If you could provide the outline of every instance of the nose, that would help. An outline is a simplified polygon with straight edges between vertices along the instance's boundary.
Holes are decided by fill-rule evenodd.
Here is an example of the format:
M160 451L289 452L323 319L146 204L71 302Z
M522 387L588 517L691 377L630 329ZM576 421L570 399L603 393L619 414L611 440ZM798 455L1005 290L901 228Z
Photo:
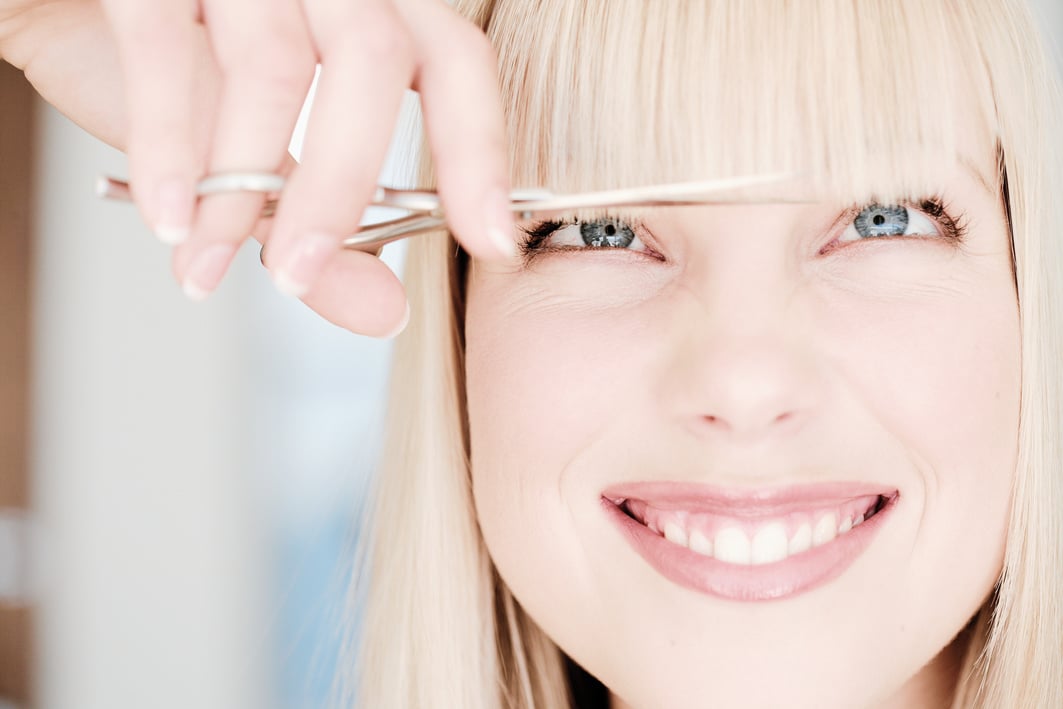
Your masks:
M825 375L806 338L795 334L791 328L776 330L762 328L757 332L740 332L709 328L691 328L671 356L666 375L668 381L663 391L669 392L669 408L694 436L732 444L753 445L775 441L795 434L815 416L826 396Z
M661 321L665 385L658 390L667 393L669 414L679 417L684 427L699 438L743 447L775 443L796 433L824 412L831 378L828 358L818 349L825 338L816 334L824 329L822 297L803 265L803 251L794 248L794 213L783 206L776 209L737 207L732 211L682 223L693 234L688 264L667 315Z

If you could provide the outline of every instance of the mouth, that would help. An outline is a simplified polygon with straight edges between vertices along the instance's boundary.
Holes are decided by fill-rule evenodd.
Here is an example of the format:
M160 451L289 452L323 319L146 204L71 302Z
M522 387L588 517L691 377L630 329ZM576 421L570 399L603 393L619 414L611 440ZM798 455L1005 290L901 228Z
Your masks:
M601 496L604 509L636 551L663 576L685 587L714 596L743 601L771 600L793 596L816 588L841 574L861 555L899 500L898 490L875 489L863 484L837 484L791 487L777 490L753 491L664 483L636 483L609 489Z

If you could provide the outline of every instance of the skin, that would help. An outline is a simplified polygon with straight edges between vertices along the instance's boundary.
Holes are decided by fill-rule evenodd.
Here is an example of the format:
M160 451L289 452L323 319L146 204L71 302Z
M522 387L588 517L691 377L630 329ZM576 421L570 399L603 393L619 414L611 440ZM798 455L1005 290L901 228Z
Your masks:
M1010 491L1016 463L1020 373L1019 322L1007 229L996 186L971 174L994 175L991 149L970 137L961 150L970 163L946 168L935 179L953 213L963 212L969 229L961 246L936 237L855 241L829 251L848 224L835 222L848 206L834 203L706 206L659 210L647 216L640 236L657 255L620 250L542 252L525 264L473 263L467 287L466 371L474 494L481 532L501 576L527 612L562 649L611 689L614 707L942 707L953 691L964 642L954 639L989 596L1002 567ZM598 502L603 488L628 481L682 481L758 489L828 481L861 481L899 489L898 505L865 552L839 577L807 593L771 602L743 603L711 597L674 585L642 560L607 519ZM809 196L805 185L791 185L784 196Z

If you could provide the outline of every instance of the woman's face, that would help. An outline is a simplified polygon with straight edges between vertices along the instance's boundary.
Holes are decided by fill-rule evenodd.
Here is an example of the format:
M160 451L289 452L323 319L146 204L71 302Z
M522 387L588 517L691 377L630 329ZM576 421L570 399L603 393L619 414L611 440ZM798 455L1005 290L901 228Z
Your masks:
M822 203L682 207L648 212L640 223L595 222L538 230L539 248L518 265L472 264L466 318L468 407L475 501L482 533L501 575L521 605L560 647L632 707L844 707L929 705L936 658L986 600L1001 568L1017 439L1020 361L1018 316L1007 233L989 152L972 144L963 163L940 175L940 201L881 208ZM799 185L789 185L779 196L807 197Z

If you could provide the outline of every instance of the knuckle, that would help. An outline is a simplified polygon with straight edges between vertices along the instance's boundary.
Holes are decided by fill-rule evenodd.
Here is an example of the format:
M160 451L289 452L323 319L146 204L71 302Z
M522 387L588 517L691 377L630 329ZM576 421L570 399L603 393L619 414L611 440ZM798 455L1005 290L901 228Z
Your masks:
M304 175L305 201L314 203L314 212L319 214L346 215L353 209L358 210L364 207L372 191L378 171L365 164L353 164L348 161L331 161L312 164L313 169ZM336 201L333 195L338 192L349 197L344 200Z
M454 46L470 60L483 64L489 64L493 66L497 63L497 53L490 41L477 27L463 21L457 26Z
M100 4L100 8L106 20L117 35L122 36L131 33L136 30L143 31L154 29L159 30L164 28L169 18L163 13L155 13L147 12L148 5L143 3L121 2L114 0L103 0Z
M243 57L222 68L229 78L250 84L272 95L297 95L301 98L306 92L313 79L315 70L315 62L312 52L293 47L282 48L278 47L266 53L245 53Z
M394 61L398 59L406 60L413 57L414 51L414 41L406 27L392 14L382 14L363 24L359 44L363 55L370 61Z
M149 58L193 52L190 19L178 13L168 12L150 12L151 5L142 3L121 3L116 7L112 7L103 14L119 48Z
M297 23L283 23L279 17L266 16L261 18L256 27L244 33L214 42L214 50L219 68L228 77L276 87L281 90L296 89L305 91L313 77L316 63L316 56L305 28Z
M167 31L165 27L153 26L148 25L124 32L115 32L120 45L129 57L147 58L141 60L161 66L173 66L177 57L188 58L193 54L193 48L187 38L180 34Z

